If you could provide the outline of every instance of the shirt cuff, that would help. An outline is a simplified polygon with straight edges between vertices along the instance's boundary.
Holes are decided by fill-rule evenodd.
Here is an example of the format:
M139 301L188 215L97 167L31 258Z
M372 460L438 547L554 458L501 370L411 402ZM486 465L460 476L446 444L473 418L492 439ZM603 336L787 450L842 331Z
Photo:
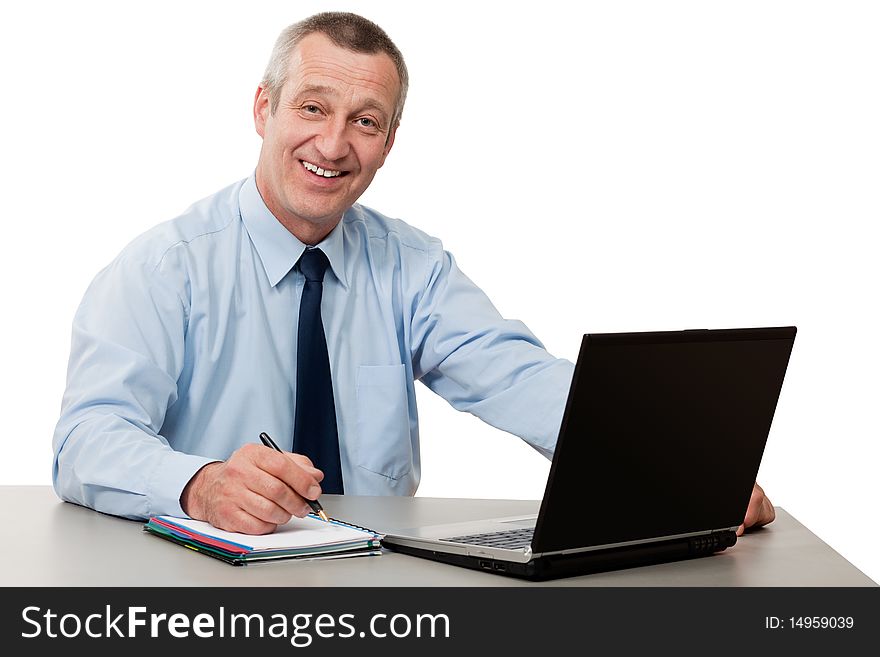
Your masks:
M180 504L180 497L186 485L199 469L212 462L218 462L218 460L205 457L170 451L160 462L149 484L150 491L148 495L150 516L163 515L184 518L190 517L183 510Z

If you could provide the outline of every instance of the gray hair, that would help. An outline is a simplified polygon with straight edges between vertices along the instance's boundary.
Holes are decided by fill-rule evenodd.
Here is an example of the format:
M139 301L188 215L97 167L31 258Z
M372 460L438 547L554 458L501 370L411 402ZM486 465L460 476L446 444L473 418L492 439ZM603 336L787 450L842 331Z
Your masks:
M281 91L287 79L291 53L303 38L313 33L322 33L339 47L355 52L368 54L385 53L390 57L396 68L400 83L400 90L391 127L396 126L401 117L408 89L408 72L401 53L382 28L357 14L345 12L323 12L312 16L289 26L282 31L277 40L260 84L269 93L271 114L275 115L280 99Z

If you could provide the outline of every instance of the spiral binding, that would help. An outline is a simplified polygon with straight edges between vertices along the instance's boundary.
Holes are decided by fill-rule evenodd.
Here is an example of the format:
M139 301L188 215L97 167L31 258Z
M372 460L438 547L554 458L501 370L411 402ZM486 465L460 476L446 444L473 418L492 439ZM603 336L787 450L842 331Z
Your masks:
M381 538L382 534L371 529L352 523L344 521L331 517L330 516L329 520L334 523L343 526L359 530L377 537ZM311 516L318 518L317 514L308 514Z

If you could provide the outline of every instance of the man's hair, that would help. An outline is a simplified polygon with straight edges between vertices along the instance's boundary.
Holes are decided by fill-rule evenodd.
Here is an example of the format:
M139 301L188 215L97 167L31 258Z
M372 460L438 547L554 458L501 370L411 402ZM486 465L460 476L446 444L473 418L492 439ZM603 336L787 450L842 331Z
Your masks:
M314 15L289 26L282 31L277 40L260 84L269 93L271 114L275 114L279 103L282 89L287 80L291 53L304 37L314 33L324 34L337 46L354 52L368 54L385 53L390 57L396 68L400 83L400 90L391 126L392 128L399 122L408 90L408 72L401 53L382 28L357 14L345 12L322 12Z

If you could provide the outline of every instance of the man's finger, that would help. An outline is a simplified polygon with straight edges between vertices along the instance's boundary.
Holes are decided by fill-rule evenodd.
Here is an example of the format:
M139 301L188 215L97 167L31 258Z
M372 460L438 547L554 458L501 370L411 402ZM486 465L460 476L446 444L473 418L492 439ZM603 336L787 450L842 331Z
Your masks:
M324 477L324 473L313 465L313 462L307 456L300 454L289 452L285 452L284 454L295 463L311 474L318 482L322 481Z
M219 529L227 531L255 535L268 534L274 532L278 525L272 523L266 522L255 517L238 507L232 508L219 509L208 518L208 522Z
M760 516L762 501L756 491L753 491L747 510L743 524L746 527L750 527L756 523Z
M293 514L289 513L272 499L252 490L248 490L242 494L240 501L241 509L258 520L275 525L281 525L288 522Z
M760 522L763 525L768 524L774 521L776 516L775 509L770 501L767 497L764 497L762 507L762 512Z
M302 496L288 486L284 481L269 473L261 470L257 476L248 483L249 490L273 502L287 513L288 517L285 522L293 515L301 517L309 512L309 508ZM270 518L256 515L264 520L273 520Z
M321 492L319 481L312 472L319 472L312 468L306 470L294 460L287 457L287 453L281 453L268 448L262 448L254 454L255 464L261 469L283 481L298 494L306 499L317 499Z
M774 521L776 516L774 507L770 501L766 496L761 486L755 483L743 523L743 530L754 526L759 527Z

